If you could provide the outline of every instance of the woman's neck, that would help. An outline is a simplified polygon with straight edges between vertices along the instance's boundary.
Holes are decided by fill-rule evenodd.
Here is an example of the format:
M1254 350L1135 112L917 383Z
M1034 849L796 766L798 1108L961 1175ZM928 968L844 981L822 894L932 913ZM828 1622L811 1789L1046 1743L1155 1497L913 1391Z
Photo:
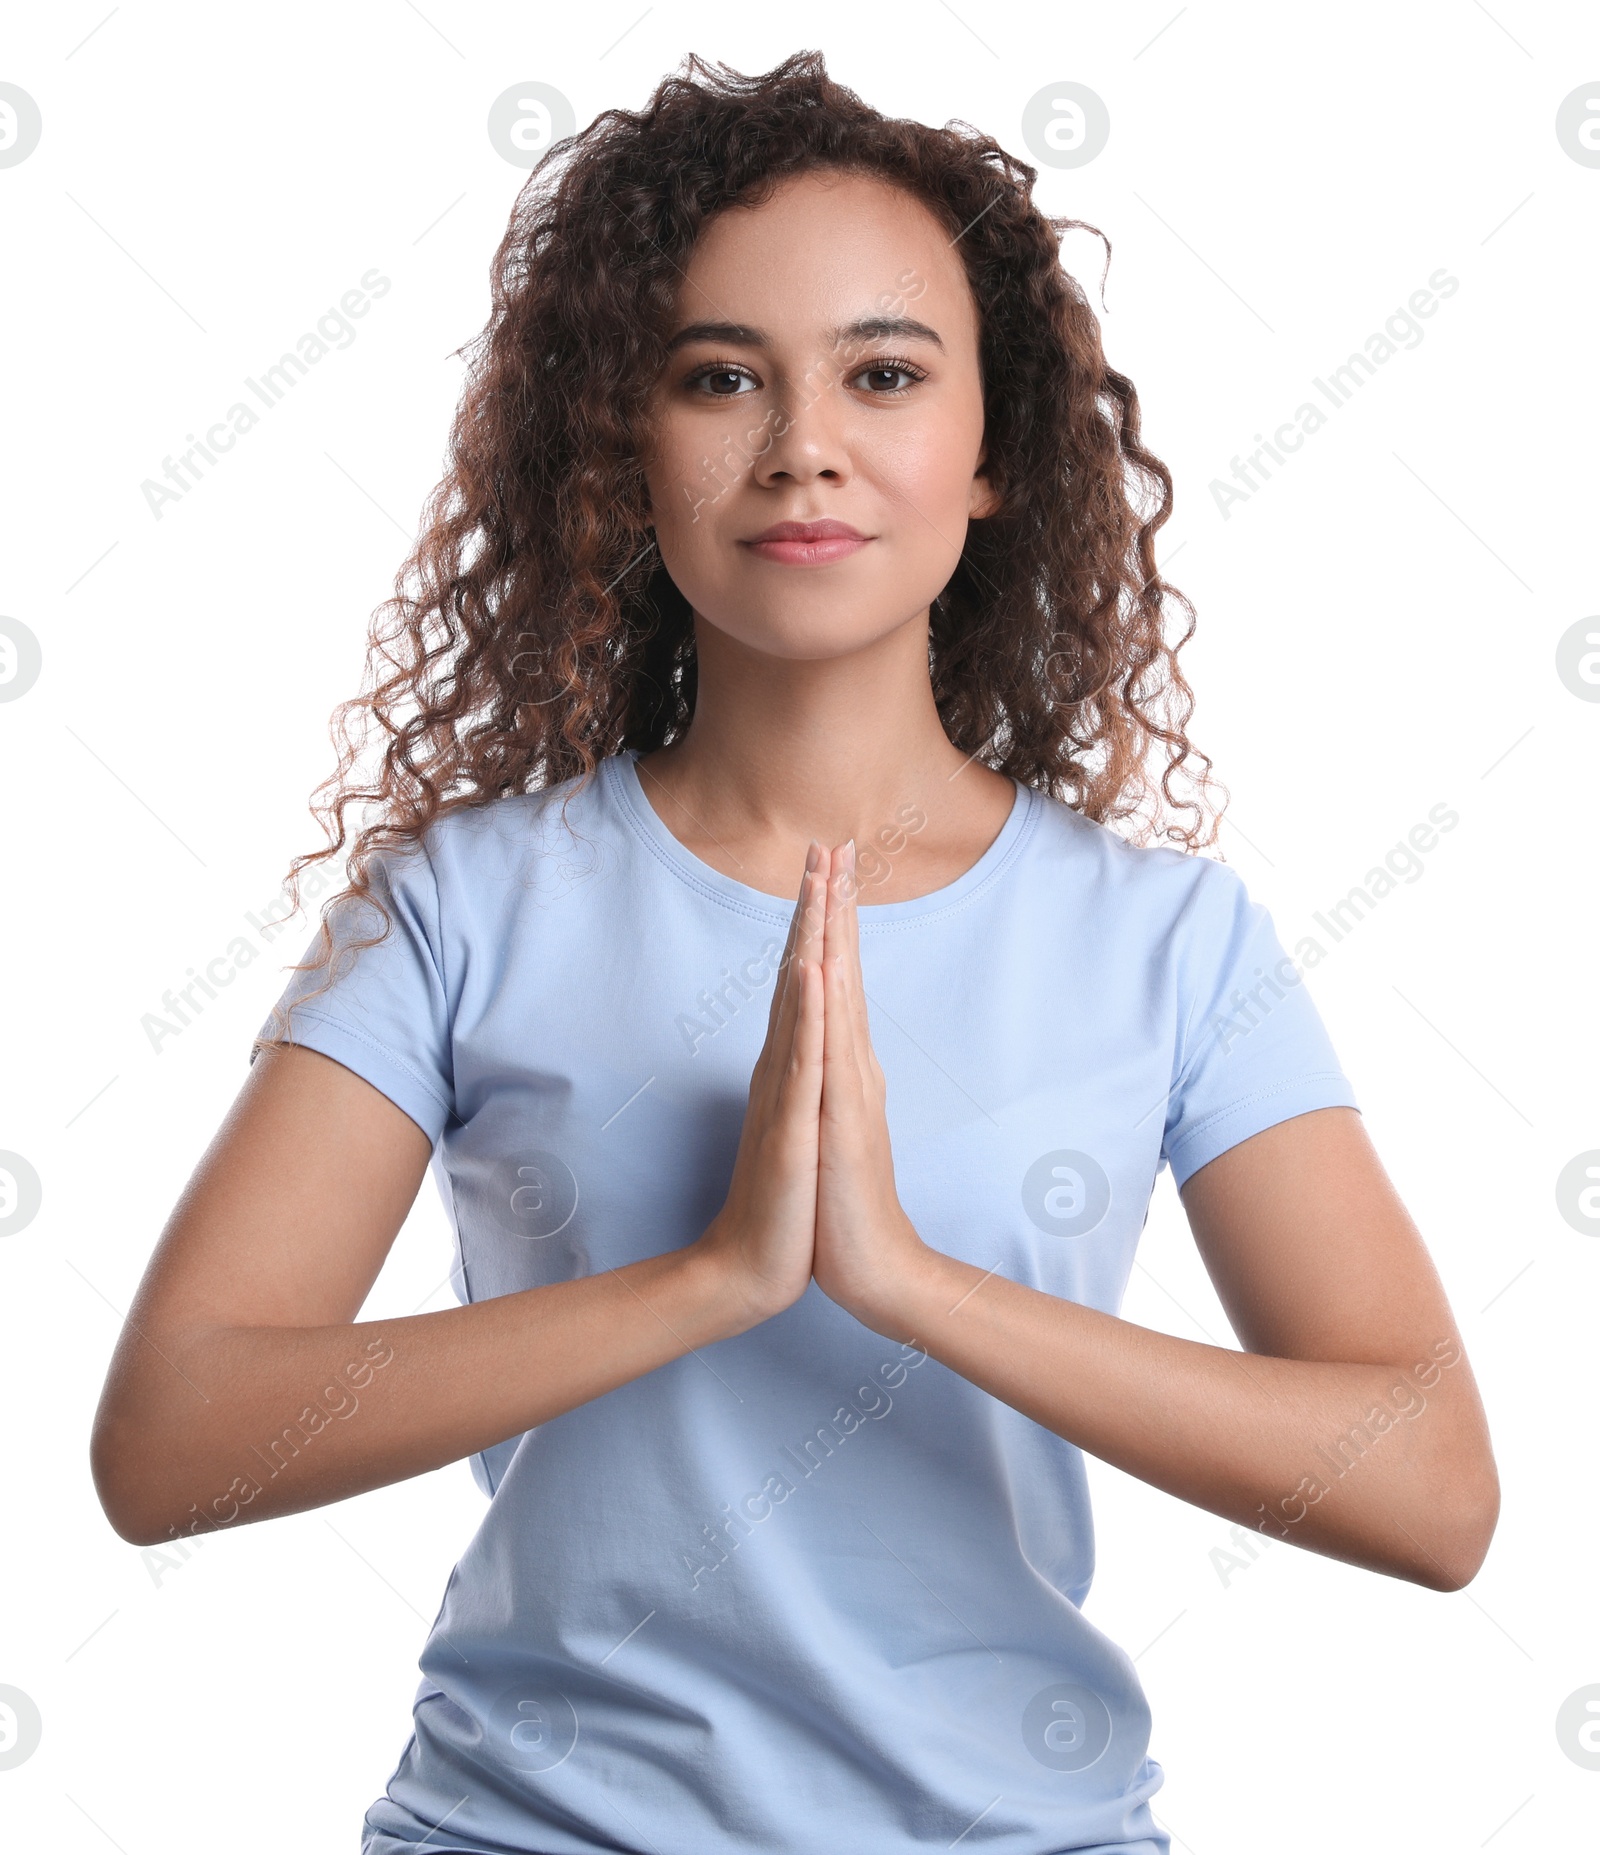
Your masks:
M709 865L768 894L795 893L810 838L831 846L854 836L862 856L862 902L905 900L946 886L977 861L1005 824L1015 798L1014 783L954 748L940 722L928 675L926 612L849 655L812 659L758 653L698 622L696 716L681 740L641 757L638 770L646 796L673 836Z

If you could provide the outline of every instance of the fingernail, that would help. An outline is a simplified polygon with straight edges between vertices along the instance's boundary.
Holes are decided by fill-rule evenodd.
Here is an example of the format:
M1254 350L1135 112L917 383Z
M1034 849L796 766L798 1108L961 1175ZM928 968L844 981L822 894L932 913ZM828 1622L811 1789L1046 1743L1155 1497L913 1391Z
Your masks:
M815 871L820 861L820 846L817 840L813 838L810 843L806 857L805 867L808 872Z
M853 869L855 864L856 850L854 837L847 840L846 848L848 855L848 866Z

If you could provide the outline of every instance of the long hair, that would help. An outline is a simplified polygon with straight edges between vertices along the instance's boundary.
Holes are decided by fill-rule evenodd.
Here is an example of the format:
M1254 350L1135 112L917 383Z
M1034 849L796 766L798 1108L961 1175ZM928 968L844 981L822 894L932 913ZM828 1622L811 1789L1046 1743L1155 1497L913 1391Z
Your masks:
M1143 444L1134 383L1108 365L1090 302L1060 261L1060 235L1090 225L1042 213L1030 197L1037 172L969 125L887 118L828 76L821 53L799 52L754 78L690 55L637 113L613 109L548 150L521 190L493 262L491 316L473 344L444 476L425 504L420 536L372 623L365 687L332 717L339 764L311 800L329 844L293 859L287 885L298 910L301 868L344 851L348 806L371 808L348 850L346 900L371 899L388 921L372 862L416 844L444 813L571 782L568 803L605 756L679 739L695 714L696 660L692 613L648 537L644 468L650 394L663 368L683 270L706 222L733 204L758 204L783 179L819 167L870 175L906 190L939 218L962 260L978 310L988 479L1001 495L996 512L970 526L960 560L930 611L930 677L940 719L956 748L1142 843L1156 836L1191 852L1214 842L1220 811L1207 822L1210 759L1186 738L1193 697L1176 657L1195 629L1193 605L1158 576L1154 540L1172 511L1171 473ZM375 733L382 757L366 779L351 777ZM1188 621L1171 643L1163 621L1170 605Z

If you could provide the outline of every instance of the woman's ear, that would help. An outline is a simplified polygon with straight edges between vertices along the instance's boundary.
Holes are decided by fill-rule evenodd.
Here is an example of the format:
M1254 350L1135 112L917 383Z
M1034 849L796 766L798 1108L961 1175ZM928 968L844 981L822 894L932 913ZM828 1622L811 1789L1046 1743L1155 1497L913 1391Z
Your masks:
M1001 494L985 473L987 455L986 451L980 455L969 493L969 519L978 520L993 515L998 509L1002 500Z

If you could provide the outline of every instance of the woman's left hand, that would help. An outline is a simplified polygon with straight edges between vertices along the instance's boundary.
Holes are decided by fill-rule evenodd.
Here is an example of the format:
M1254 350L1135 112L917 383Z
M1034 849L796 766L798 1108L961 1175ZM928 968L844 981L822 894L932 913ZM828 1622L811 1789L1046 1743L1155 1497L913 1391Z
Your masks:
M824 853L827 890L823 961L824 999L824 1053L813 1277L824 1293L872 1329L890 1335L897 1324L894 1309L908 1299L905 1287L933 1258L898 1201L886 1112L886 1081L871 1042L859 953L854 841Z

